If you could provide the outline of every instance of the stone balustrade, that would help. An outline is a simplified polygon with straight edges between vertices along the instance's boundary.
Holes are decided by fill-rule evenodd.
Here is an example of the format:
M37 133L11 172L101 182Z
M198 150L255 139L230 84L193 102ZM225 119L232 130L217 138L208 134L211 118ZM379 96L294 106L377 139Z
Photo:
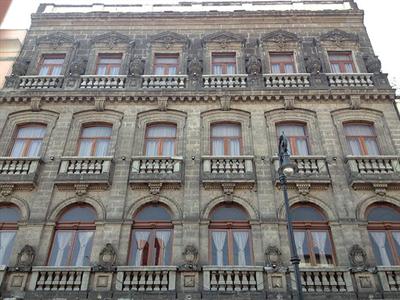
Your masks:
M384 292L400 292L400 267L390 266L391 267L381 266L376 268L377 270L378 276L379 278Z
M50 89L61 88L63 84L63 82L64 76L59 75L61 76L19 76L18 88L23 89Z
M252 156L202 156L202 179L203 183L210 182L230 182L234 183L247 182L255 182L254 157Z
M156 157L136 156L132 157L132 161L130 177L130 184L139 183L158 182L171 183L173 182L180 183L182 179L183 171L183 157Z
M176 274L177 268L174 266L149 266L137 267L127 266L117 267L117 273L116 290L119 291L176 291Z
M31 291L87 291L88 289L90 272L91 267L49 267L33 267L29 285L28 290Z
M161 88L174 89L181 89L186 87L187 77L189 76L185 75L143 75L142 78L142 88L147 89L157 89Z
M0 182L10 184L23 184L34 185L39 172L39 169L41 161L39 157L22 157L18 158L4 157L0 157Z
M301 275L302 287L304 292L353 292L354 290L353 286L350 272L348 268L342 268L337 267L333 268L323 268L325 269L317 268L301 268ZM295 282L294 274L291 271L292 282ZM294 283L292 288L296 288L295 287Z
M79 88L84 89L120 89L125 88L126 79L127 75L112 75L114 76L108 75L82 75L80 79L80 81Z
M270 88L303 88L310 87L310 74L304 73L295 73L291 74L265 74L263 75L265 84L265 87Z
M374 74L370 73L339 73L337 74L327 74L328 82L329 86L332 87L373 87L374 83L372 79Z
M216 266L203 266L203 287L205 291L263 291L264 289L263 267L251 266L226 266L222 267Z
M247 74L233 74L231 75L203 75L203 87L206 88L243 88L247 87Z

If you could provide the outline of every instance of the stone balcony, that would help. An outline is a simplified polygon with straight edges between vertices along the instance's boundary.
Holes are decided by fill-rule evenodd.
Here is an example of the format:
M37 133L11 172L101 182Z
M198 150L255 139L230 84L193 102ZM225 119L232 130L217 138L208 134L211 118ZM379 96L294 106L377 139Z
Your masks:
M264 291L264 283L263 266L203 266L203 291L210 291L242 292L260 292Z
M179 89L186 88L186 85L188 76L186 75L143 75L142 78L142 88L147 89L160 89L164 88L169 89Z
M156 157L136 156L132 157L131 172L130 170L129 182L132 187L150 184L154 183L159 184L167 184L180 186L183 180L183 157Z
M374 87L373 74L371 73L339 73L335 74L327 74L328 82L329 86L332 87L337 88L346 87L344 88L351 87Z
M22 89L52 89L61 88L63 85L64 76L60 75L61 76L19 76L18 84L17 88Z
M82 188L89 187L97 187L102 189L107 188L111 185L113 166L113 157L109 156L103 157L61 157L61 161L59 171L57 176L55 182L59 187L74 186L81 185Z
M253 186L255 182L254 156L202 156L202 170L201 179L204 186L209 187L216 185L225 184L241 185L248 186L248 185Z
M310 74L306 73L295 73L293 74L263 74L264 81L266 89L267 88L306 88L310 87Z
M248 75L246 74L233 74L229 75L203 75L203 87L207 89L210 88L246 88L247 86L247 79Z
M291 161L297 165L298 171L293 175L288 177L287 180L288 185L290 185L304 188L308 188L312 186L323 186L327 187L331 182L331 178L325 156L310 155L308 156L290 156ZM274 165L275 181L276 185L279 185L279 176L278 172L279 168L279 157L273 157L272 162Z
M376 268L376 269L379 279L381 283L382 287L384 293L391 293L400 292L400 268L398 265L397 267L391 266L380 266Z
M36 184L37 179L39 174L41 161L39 157L22 157L18 158L4 157L0 157L0 183L4 188L4 185L8 185L12 188L17 185L20 188L26 187L27 188L33 188Z
M126 80L127 76L123 75L114 76L102 75L103 76L95 75L82 75L80 78L79 88L82 89L121 89L125 88Z
M378 190L382 189L391 188L398 189L400 186L400 156L392 156L382 155L380 156L346 156L345 161L347 167L347 171L349 183L354 189L360 189L373 187Z

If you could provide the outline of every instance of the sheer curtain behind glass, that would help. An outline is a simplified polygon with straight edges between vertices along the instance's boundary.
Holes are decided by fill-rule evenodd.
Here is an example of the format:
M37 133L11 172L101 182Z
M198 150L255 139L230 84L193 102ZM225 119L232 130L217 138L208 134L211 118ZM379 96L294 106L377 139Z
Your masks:
M278 138L283 132L288 140L289 145L288 150L290 155L309 155L306 132L305 133L305 128L303 125L289 124L281 124L277 126L277 130Z
M146 135L146 156L152 157L161 156L173 156L175 153L176 128L176 126L165 125L159 124L161 125L152 125L147 128Z
M344 131L351 151L353 155L379 155L379 151L374 131L373 126L366 124L352 124L344 124Z
M240 141L241 129L240 125L236 124L216 124L212 126L211 130L212 142L212 155L219 156L217 155L221 155L240 156Z
M11 157L36 157L39 155L41 146L46 132L46 126L35 125L33 126L28 126L20 127L18 130L11 153Z
M224 264L224 247L227 233L224 231L213 231L212 234L212 239L217 252L217 259L216 264L219 266L223 266Z
M238 249L238 260L237 264L241 266L247 265L246 256L246 247L248 242L249 234L248 232L242 231L235 231L237 232L233 232L233 236Z
M78 155L83 157L88 156L106 156L108 153L108 149L110 141L112 130L111 126L92 126L83 128L81 135Z
M16 233L15 231L2 231L4 230L0 231L0 265L7 265L12 252L15 237Z

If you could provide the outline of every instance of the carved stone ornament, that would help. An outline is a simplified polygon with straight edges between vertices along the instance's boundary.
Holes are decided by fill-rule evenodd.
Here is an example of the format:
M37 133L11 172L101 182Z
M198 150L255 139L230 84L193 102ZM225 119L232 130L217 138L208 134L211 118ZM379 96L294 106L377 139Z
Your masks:
M17 60L14 64L12 68L12 76L22 76L26 75L27 69L28 71L29 61L27 60Z
M199 255L198 251L196 247L192 245L187 245L182 253L185 263L178 268L181 270L186 270L191 271L200 269L199 268L198 263L199 259Z
M100 35L93 37L90 42L92 44L98 43L102 43L106 44L110 48L114 48L117 44L121 43L130 44L131 47L131 44L130 37L117 32L112 31L114 32L110 32Z
M305 64L306 70L308 73L315 74L319 74L322 70L322 64L320 59L316 56L305 57Z
M129 64L129 74L133 76L140 76L144 74L144 69L145 63L144 59L138 56L134 56L131 60Z
M152 36L150 39L151 44L152 43L158 43L163 44L166 49L168 49L174 44L186 44L186 46L189 42L189 40L186 36L178 34L178 33L166 31L167 32L162 32Z
M357 244L355 244L350 248L349 255L349 259L352 267L359 268L366 268L366 264L367 256L365 250L362 248Z
M77 76L84 75L85 73L87 62L87 60L85 59L76 59L71 63L70 68L70 72L68 73L72 76Z
M379 59L375 56L366 56L368 57L364 58L367 70L370 73L381 73L381 63Z
M341 47L344 42L354 42L354 43L358 42L358 36L355 34L348 33L344 31L337 29L335 29L335 30L327 32L320 37L321 41L327 41L335 43L337 46Z
M62 32L56 32L51 34L39 37L36 41L37 46L38 45L43 44L49 44L54 48L56 48L66 43L69 44L73 44L75 41L73 37Z
M33 247L29 245L25 245L18 254L17 258L17 262L15 268L21 271L29 271L32 267L35 256L35 251Z
M245 42L245 38L241 35L225 31L219 31L221 32L217 32L207 35L202 39L203 43L207 43L212 42L219 43L222 49L226 48L229 43L237 42L238 43L243 43Z
M203 64L201 59L196 55L189 60L188 65L188 73L190 77L195 78L193 77L200 78L203 72Z
M277 47L283 48L285 47L287 43L296 42L300 41L296 34L286 31L281 30L277 30L266 34L262 36L261 41L266 42L270 42L275 43L279 46Z
M227 202L232 202L233 200L234 189L236 185L235 183L222 183L221 185L223 190L224 196L224 201Z
M275 268L281 265L281 256L282 254L280 250L277 246L268 246L265 252L265 256L267 265Z
M249 55L246 60L246 70L247 74L252 75L260 75L262 70L261 60L258 57L254 55Z
M107 243L103 249L101 251L99 255L99 267L104 270L112 270L116 263L117 258L117 254L112 244L108 243Z
M13 191L15 186L12 184L1 184L0 187L0 195L3 197L7 197L11 195Z

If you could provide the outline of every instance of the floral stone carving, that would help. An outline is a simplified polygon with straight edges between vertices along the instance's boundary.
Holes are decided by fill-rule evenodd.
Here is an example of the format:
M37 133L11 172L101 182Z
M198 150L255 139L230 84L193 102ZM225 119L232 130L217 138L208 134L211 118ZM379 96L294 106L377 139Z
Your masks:
M305 58L306 67L306 71L309 73L314 74L319 74L322 70L322 64L320 60L317 56L311 56Z
M131 60L129 64L129 74L135 76L139 76L144 74L144 66L145 62L144 61L141 57L137 56L134 56Z
M182 253L185 263L182 265L180 267L181 270L198 270L199 268L198 264L199 256L198 251L196 247L192 245L187 245L189 246L186 246L183 253Z
M112 245L113 244L107 243L103 249L101 251L99 255L99 266L98 264L99 269L106 270L111 270L114 268L116 261L117 257L117 253Z
M357 244L355 244L350 248L349 257L350 262L352 266L352 267L359 268L364 268L366 267L366 263L367 257L365 250L362 248Z
M29 271L32 267L35 256L35 251L33 247L29 245L25 245L18 254L17 259L17 261L15 269L22 271Z
M267 265L272 267L275 268L280 265L281 265L281 256L282 254L280 250L277 246L268 246L265 252L266 261Z
M258 57L254 55L250 55L247 59L246 64L246 70L249 75L257 75L261 74L262 67L261 65L261 61Z

